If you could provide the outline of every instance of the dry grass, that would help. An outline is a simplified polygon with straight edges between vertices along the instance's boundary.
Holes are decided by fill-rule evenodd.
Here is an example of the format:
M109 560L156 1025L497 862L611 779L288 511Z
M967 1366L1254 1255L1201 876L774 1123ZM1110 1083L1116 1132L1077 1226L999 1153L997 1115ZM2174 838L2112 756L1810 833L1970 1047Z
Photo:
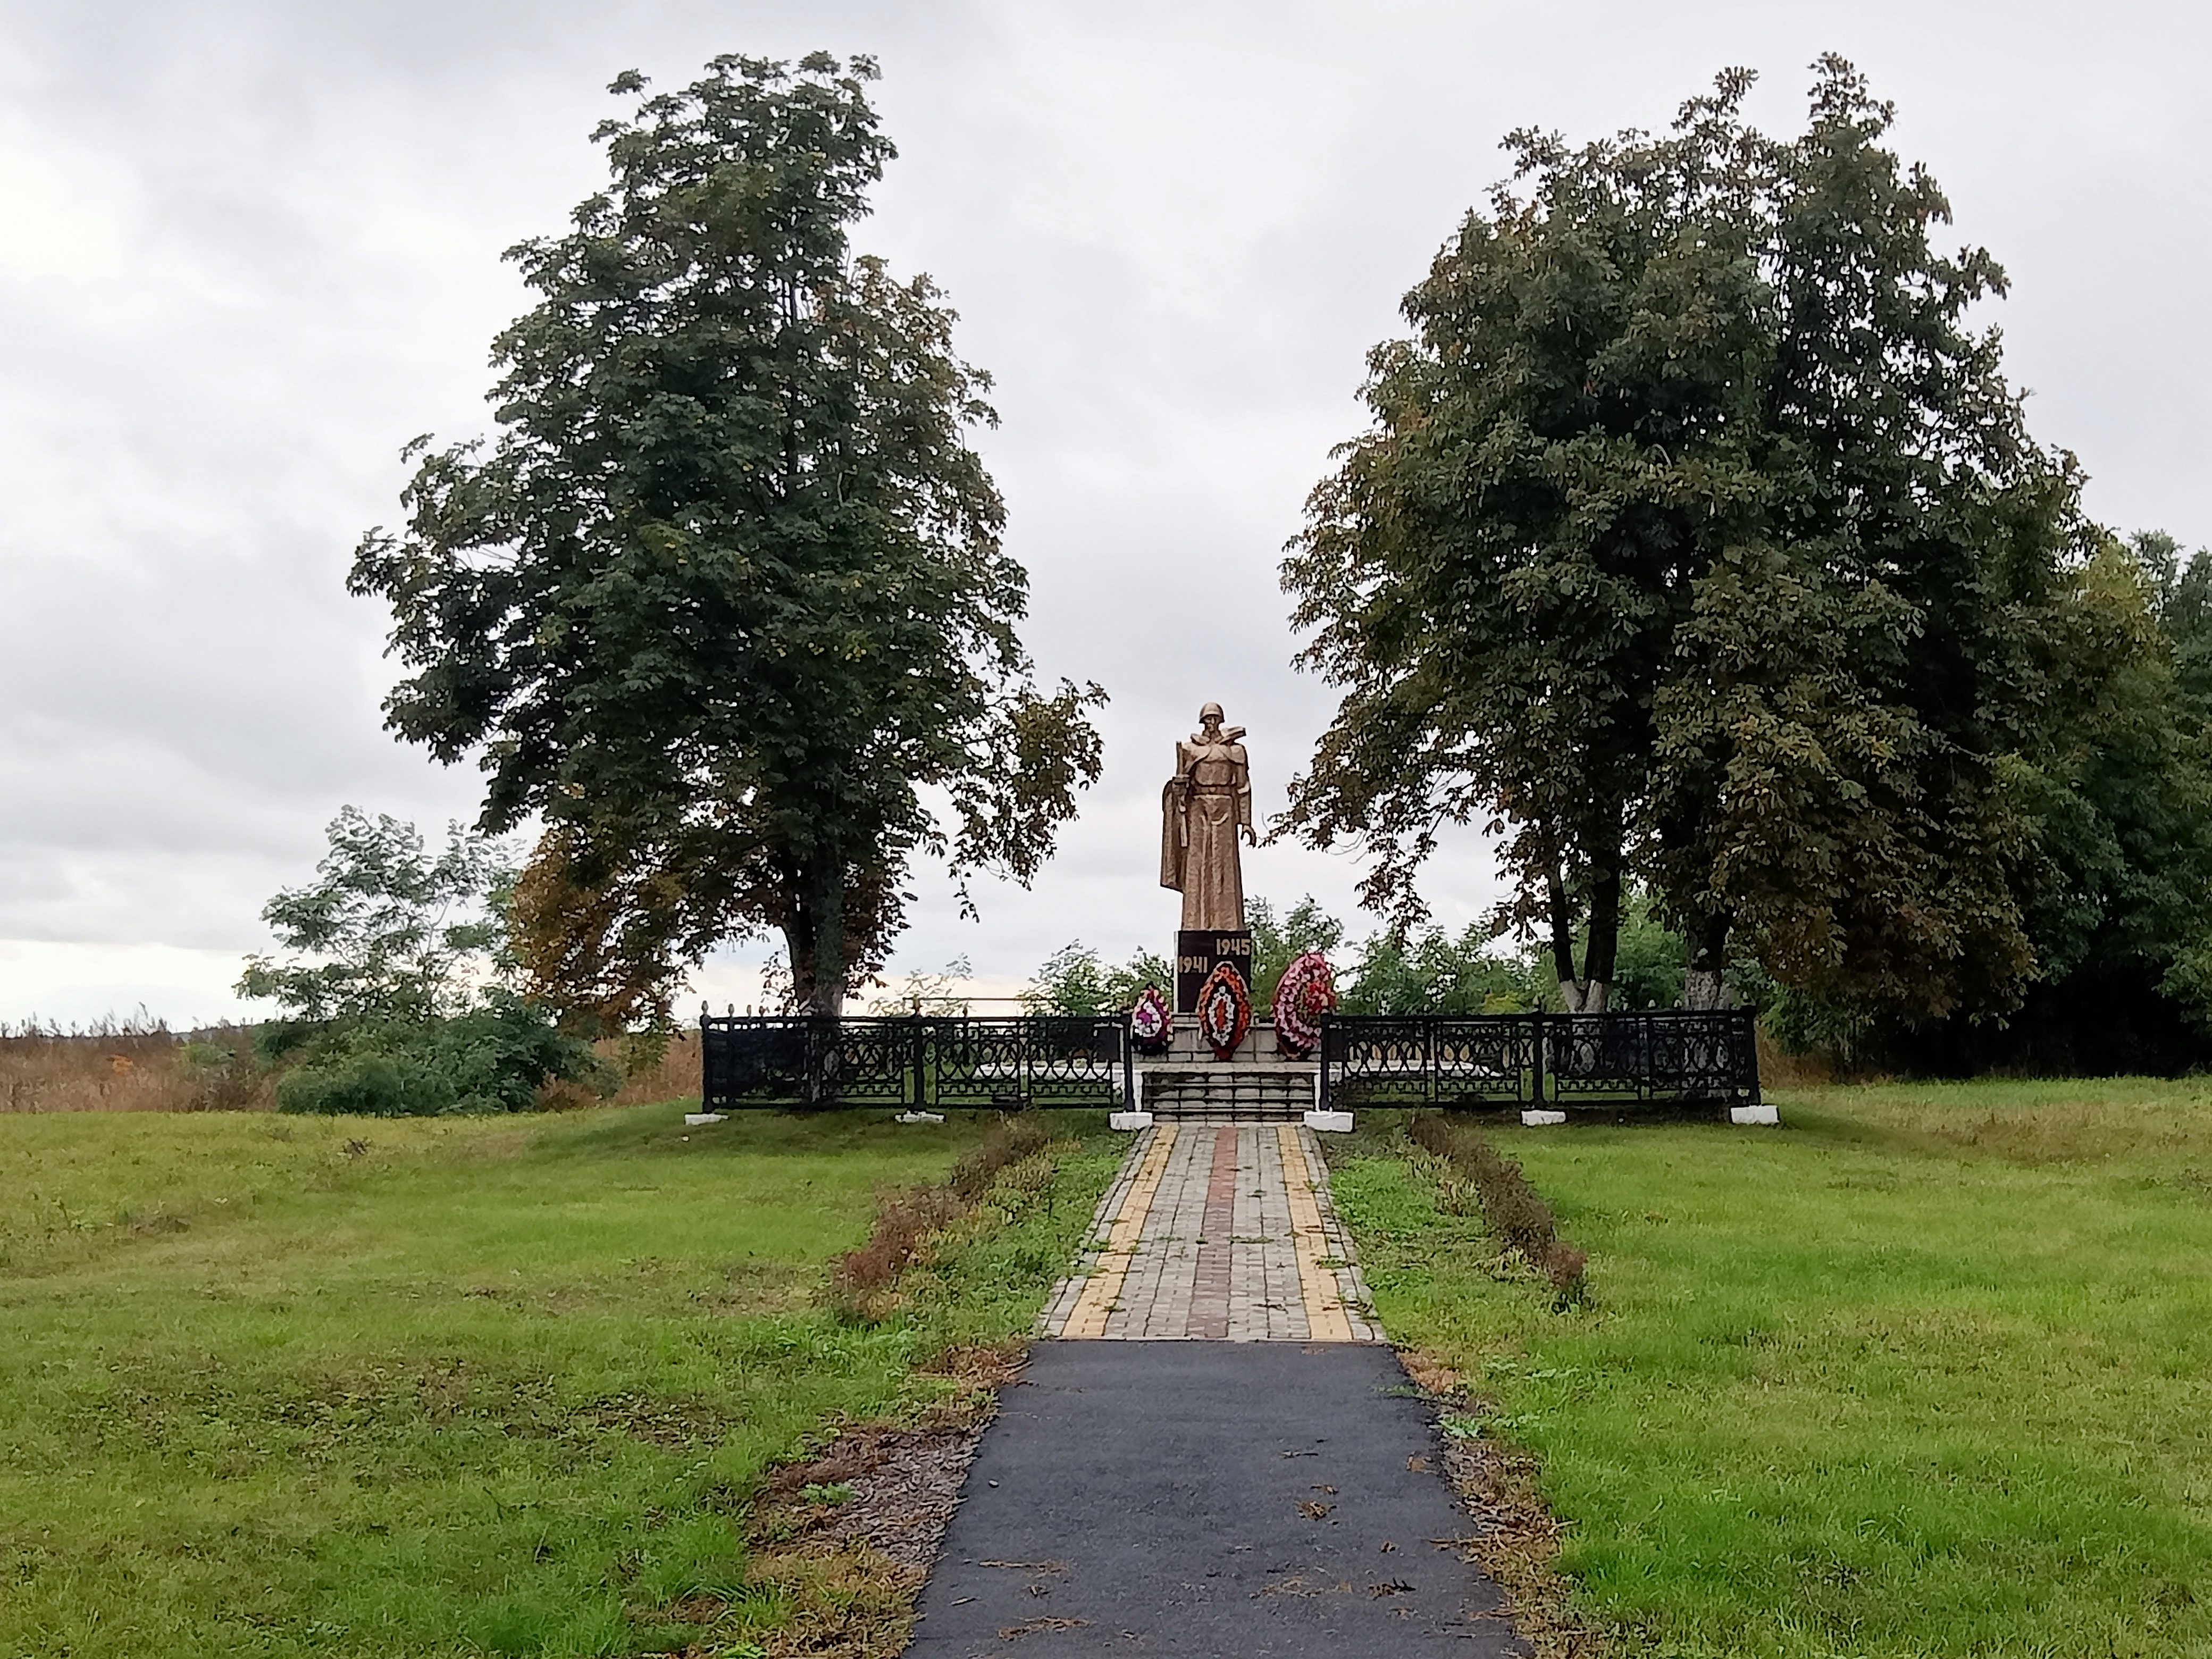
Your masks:
M1776 1042L1762 1024L1755 1027L1758 1075L1767 1089L1826 1086L1838 1082L1838 1069L1831 1055L1818 1050L1794 1054Z
M1474 1398L1459 1373L1427 1350L1408 1347L1399 1357L1416 1386L1437 1407L1444 1440L1443 1470L1479 1524L1469 1534L1449 1540L1464 1559L1480 1567L1506 1591L1515 1630L1539 1659L1605 1659L1617 1650L1607 1633L1575 1608L1571 1583L1559 1572L1558 1560L1566 1527L1544 1505L1536 1461L1507 1445L1467 1432L1468 1425L1494 1412L1495 1402Z
M253 1059L252 1026L226 1026L183 1035L158 1024L104 1020L88 1030L0 1029L0 1112L263 1110L273 1107L275 1073ZM611 1102L576 1085L550 1085L539 1103L550 1109L656 1103L698 1097L702 1060L696 1031L674 1033L658 1056L639 1056L620 1038L596 1044L598 1053L623 1071L620 1088Z
M0 1112L186 1111L267 1109L271 1103L271 1079L252 1060L251 1028L215 1028L185 1037L161 1026L104 1021L88 1030L0 1030Z
M1407 1124L1408 1137L1472 1185L1486 1221L1502 1243L1516 1249L1549 1279L1562 1307L1582 1301L1585 1292L1586 1255L1558 1238L1556 1220L1549 1203L1528 1183L1517 1162L1501 1154L1472 1126L1455 1123L1441 1114L1426 1112Z
M700 1096L702 1074L699 1034L693 1029L672 1033L656 1059L637 1054L629 1039L605 1040L593 1045L599 1054L623 1069L623 1082L611 1103L617 1105L653 1104Z
M867 1242L843 1255L834 1266L825 1295L829 1304L851 1319L878 1320L896 1305L893 1290L902 1272L915 1260L933 1237L951 1226L986 1194L1002 1173L1029 1160L1040 1160L1040 1179L1049 1179L1049 1161L1040 1159L1050 1139L1046 1130L1034 1121L1016 1118L994 1126L978 1145L961 1158L944 1184L890 1194L885 1196Z

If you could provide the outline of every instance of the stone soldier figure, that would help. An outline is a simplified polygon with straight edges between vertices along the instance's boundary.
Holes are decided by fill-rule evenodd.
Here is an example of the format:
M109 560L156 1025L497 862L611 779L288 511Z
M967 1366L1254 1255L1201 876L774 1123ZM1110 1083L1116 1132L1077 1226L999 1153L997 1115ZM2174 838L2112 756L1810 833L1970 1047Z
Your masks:
M1182 892L1182 930L1244 931L1245 917L1237 831L1256 847L1247 754L1240 741L1247 728L1224 726L1221 706L1208 702L1200 711L1201 729L1177 745L1176 775L1164 788L1161 885Z

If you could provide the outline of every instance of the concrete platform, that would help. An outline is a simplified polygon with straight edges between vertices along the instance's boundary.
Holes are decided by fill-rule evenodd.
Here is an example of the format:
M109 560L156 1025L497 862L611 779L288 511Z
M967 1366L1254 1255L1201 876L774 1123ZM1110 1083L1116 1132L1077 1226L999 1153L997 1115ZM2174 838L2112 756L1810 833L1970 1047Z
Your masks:
M1229 1060L1218 1060L1198 1032L1192 1017L1180 1015L1167 1052L1160 1057L1138 1059L1138 1106L1160 1118L1297 1122L1317 1104L1318 1066L1312 1059L1292 1059L1277 1049L1272 1023L1256 1022Z

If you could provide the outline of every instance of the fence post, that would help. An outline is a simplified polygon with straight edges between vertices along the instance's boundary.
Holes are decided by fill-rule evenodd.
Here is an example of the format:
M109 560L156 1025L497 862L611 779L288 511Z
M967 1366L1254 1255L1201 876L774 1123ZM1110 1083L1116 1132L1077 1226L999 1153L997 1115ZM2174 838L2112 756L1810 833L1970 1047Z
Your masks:
M1139 1109L1133 1085L1133 1024L1132 1013L1126 1011L1120 1019L1121 1054L1123 1073L1122 1110L1132 1111Z
M912 1067L912 1110L917 1112L926 1109L927 1099L926 1077L927 1042L925 1020L918 1012L912 1016L911 1064Z
M1334 1109L1329 1079L1333 1014L1326 1011L1320 1016L1317 1054L1318 1063L1316 1106L1323 1110Z
M1545 1030L1546 1014L1540 1009L1531 1012L1532 1035L1533 1105L1541 1108L1546 1103L1546 1070L1545 1060L1547 1050L1547 1042Z

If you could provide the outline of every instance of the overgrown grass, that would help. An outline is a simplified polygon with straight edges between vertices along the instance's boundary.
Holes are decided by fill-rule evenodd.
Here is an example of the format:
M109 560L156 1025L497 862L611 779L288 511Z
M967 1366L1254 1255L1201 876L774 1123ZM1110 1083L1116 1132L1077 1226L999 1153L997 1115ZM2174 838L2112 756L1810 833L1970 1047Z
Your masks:
M1585 1607L1619 1630L1624 1653L1679 1656L2198 1655L2212 1652L2212 1092L2204 1084L2130 1081L1831 1088L1785 1093L1781 1131L1694 1124L1495 1132L1556 1209L1561 1231L1589 1252L1589 1306L1554 1313L1547 1287L1485 1237L1477 1220L1440 1207L1432 1164L1372 1113L1352 1145L1334 1149L1335 1199L1360 1241L1379 1310L1391 1334L1457 1368L1483 1403L1471 1430L1535 1454L1546 1500L1570 1524L1559 1563Z
M1111 1146L1068 1149L1022 1193L990 1188L961 1229L916 1263L899 1304L877 1322L854 1322L821 1304L829 1261L866 1239L882 1192L940 1180L988 1129L980 1118L916 1129L860 1113L808 1120L759 1114L687 1131L678 1105L523 1119L354 1121L239 1115L11 1116L0 1121L0 1655L587 1655L771 1645L794 1605L789 1589L747 1578L745 1503L762 1472L836 1420L910 1416L953 1385L922 1370L942 1350L1022 1332L1076 1244L1113 1164Z
M251 1027L217 1028L184 1037L152 1021L102 1019L89 1030L60 1030L33 1024L16 1029L0 1023L0 1114L40 1112L234 1110L265 1108L271 1103L270 1076L252 1055Z
M256 1054L255 1026L216 1027L186 1036L148 1021L105 1019L88 1030L62 1030L32 1024L16 1029L0 1023L0 1114L108 1111L228 1111L268 1109L275 1105L280 1068ZM594 1049L620 1079L610 1104L653 1104L697 1096L702 1069L697 1031L679 1029L657 1046L627 1038L602 1040ZM578 1084L549 1080L538 1091L538 1105L555 1110L599 1104L599 1091Z

